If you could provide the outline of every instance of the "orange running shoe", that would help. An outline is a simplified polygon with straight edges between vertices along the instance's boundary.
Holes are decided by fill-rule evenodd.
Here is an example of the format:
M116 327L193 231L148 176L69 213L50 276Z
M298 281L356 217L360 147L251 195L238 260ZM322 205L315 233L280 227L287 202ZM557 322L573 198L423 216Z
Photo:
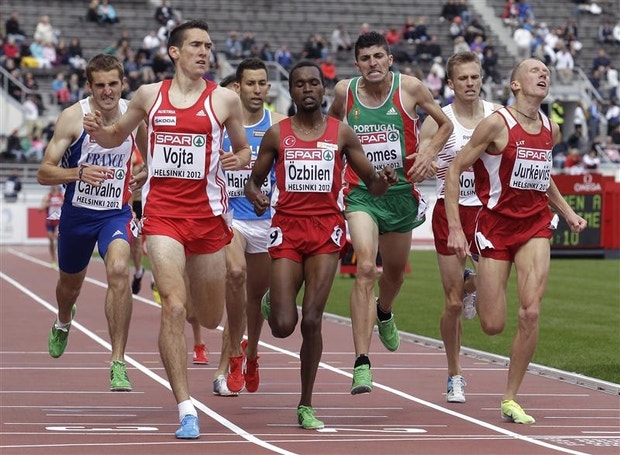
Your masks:
M231 393L240 393L244 386L244 379L242 371L243 367L244 356L243 354L239 356L231 356L229 359L229 372L227 376L227 386Z
M199 344L201 345L196 345L194 346L193 357L193 363L196 364L204 365L208 364L208 359L206 346L203 344Z

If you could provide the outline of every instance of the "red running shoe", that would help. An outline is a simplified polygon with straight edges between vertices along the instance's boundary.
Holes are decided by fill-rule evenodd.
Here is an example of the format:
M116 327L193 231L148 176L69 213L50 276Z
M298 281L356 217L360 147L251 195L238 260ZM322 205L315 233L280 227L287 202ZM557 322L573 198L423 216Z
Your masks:
M258 370L259 366L258 361L259 357L258 355L255 359L251 360L246 357L246 361L245 366L243 373L245 382L245 387L248 392L253 393L257 391L259 386L259 372ZM245 339L241 343L241 347L245 357L247 344L248 344L247 339Z
M242 371L243 367L244 356L243 355L237 356L231 356L229 359L229 372L227 376L227 386L231 393L240 393L244 386L244 379Z
M193 363L195 364L199 364L204 365L208 364L207 350L205 344L200 344L202 345L196 345L194 346L193 357Z

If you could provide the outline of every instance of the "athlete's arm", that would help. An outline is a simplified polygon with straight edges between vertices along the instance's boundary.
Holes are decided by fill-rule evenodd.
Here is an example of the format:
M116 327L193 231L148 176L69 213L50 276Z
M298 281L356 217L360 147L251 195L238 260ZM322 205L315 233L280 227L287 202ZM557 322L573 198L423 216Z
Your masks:
M343 120L345 116L345 108L346 92L348 88L348 79L342 80L337 83L334 90L334 99L330 106L327 114L339 120Z
M351 127L341 122L339 126L338 138L339 142L339 148L346 157L348 163L355 172L363 181L368 188L370 193L375 196L379 196L385 193L391 184L395 184L398 180L398 176L392 167L387 166L379 172L376 172L373 165L367 158L359 139Z
M234 92L228 89L217 87L214 92L214 102L219 100L226 109L219 110L225 118L224 123L231 143L232 153L220 151L220 158L223 170L237 170L243 168L250 162L251 156L251 150L248 144L247 138L243 122L243 114L241 101L238 95Z
M260 216L267 210L270 204L269 197L261 192L260 188L265 179L271 171L274 162L278 155L280 139L280 128L279 124L275 123L267 131L264 135L259 148L258 155L251 172L250 176L247 181L244 188L244 193L246 197L253 205L255 212Z
M447 171L445 181L445 207L449 230L448 247L454 250L458 257L462 258L466 257L468 250L468 243L463 232L459 212L459 191L460 187L459 178L463 171L470 167L486 151L493 153L503 149L507 141L507 131L501 115L494 114L481 121L475 129L470 140L456 156Z
M97 143L105 148L113 148L119 146L140 124L145 118L149 109L150 109L159 90L161 83L141 85L138 89L129 103L126 112L115 122L111 125L105 126L103 117L100 111L96 110L92 113L87 114L83 120L83 127Z
M423 147L419 146L415 157L415 161L408 173L407 176L411 181L416 182L423 181L426 175L433 172L432 162L448 140L453 130L453 124L440 107L435 101L430 91L418 78L403 76L401 79L404 90L406 94L408 103L413 101L414 110L418 107L422 108L437 124L437 129L433 137Z

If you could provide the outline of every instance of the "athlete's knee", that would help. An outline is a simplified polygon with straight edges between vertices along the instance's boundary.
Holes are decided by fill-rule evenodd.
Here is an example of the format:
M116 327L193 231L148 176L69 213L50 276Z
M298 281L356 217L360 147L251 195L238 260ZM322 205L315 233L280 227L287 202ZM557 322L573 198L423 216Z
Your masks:
M273 336L277 338L285 338L289 336L294 332L297 322L297 313L295 312L294 316L272 314L269 320L269 325Z
M358 262L356 269L356 279L359 281L372 281L373 285L378 273L377 268L375 263L371 261L364 261L362 262Z
M246 273L247 275L246 267L233 265L227 268L226 278L227 284L230 288L234 289L238 289L242 288L246 280Z

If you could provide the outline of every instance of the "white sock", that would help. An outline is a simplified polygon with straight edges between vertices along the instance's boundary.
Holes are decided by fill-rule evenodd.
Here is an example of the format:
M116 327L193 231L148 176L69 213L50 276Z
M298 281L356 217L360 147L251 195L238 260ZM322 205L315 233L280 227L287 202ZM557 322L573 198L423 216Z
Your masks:
M194 406L191 401L192 400L187 400L180 402L178 405L179 417L179 421L182 421L183 417L186 415L190 414L196 416L197 416L197 412Z
M71 323L72 321L65 323L61 323L57 318L55 325L56 329L59 329L65 331L65 332L68 331L68 330L71 325Z
M139 271L137 270L134 275L135 277L135 278L139 279L143 277L145 270L146 269L142 268Z

